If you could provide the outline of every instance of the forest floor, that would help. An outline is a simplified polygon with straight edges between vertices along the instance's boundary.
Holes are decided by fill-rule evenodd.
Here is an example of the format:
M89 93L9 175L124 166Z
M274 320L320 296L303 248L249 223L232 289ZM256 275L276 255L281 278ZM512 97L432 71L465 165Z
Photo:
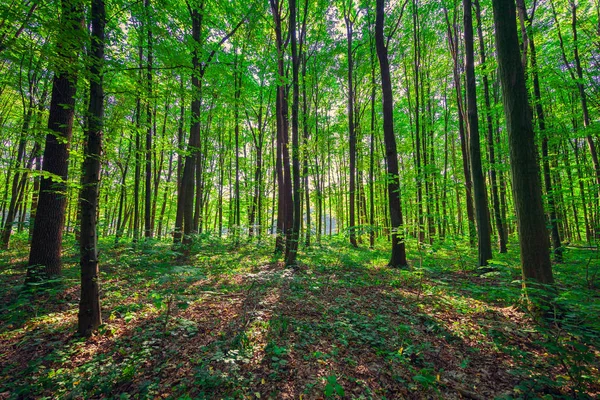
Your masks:
M536 323L527 311L522 298L516 245L505 255L499 255L488 273L476 269L475 252L461 244L450 243L436 247L408 244L411 268L404 270L386 268L387 254L385 241L376 250L350 248L343 238L334 238L299 253L300 268L293 272L272 256L273 243L238 245L207 237L194 247L186 261L164 241L133 247L129 244L116 247L107 240L101 243L101 298L104 323L94 337L85 340L75 335L79 292L77 248L72 239L66 244L64 277L48 287L23 287L27 249L25 239L17 237L13 250L0 253L0 399L35 398L180 398L316 399L325 398L429 399L596 398L600 395L600 261L598 250L572 247L565 252L565 262L554 266L563 318L558 322Z

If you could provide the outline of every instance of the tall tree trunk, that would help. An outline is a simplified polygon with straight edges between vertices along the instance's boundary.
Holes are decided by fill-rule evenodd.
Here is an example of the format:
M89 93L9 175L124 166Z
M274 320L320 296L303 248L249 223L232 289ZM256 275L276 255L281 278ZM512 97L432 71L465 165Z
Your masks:
M477 26L480 51L480 61L483 68L482 78L484 91L485 107L487 130L487 143L489 158L490 169L489 174L491 186L492 198L492 203L494 214L495 225L498 237L499 253L507 253L507 246L505 238L505 229L501 215L499 194L498 191L498 182L496 170L497 168L496 163L494 139L494 133L490 94L490 89L487 69L486 52L482 25L481 12L479 0L474 0L474 5L476 10Z
M353 69L353 22L351 15L352 0L348 5L344 0L344 20L346 28L347 44L347 60L348 64L347 79L348 90L347 95L348 132L349 138L349 228L350 242L352 246L357 247L355 214L356 192L356 135L354 123L354 92Z
M473 247L476 236L472 187L472 180L470 168L469 155L464 125L465 119L465 109L463 105L461 82L458 60L458 34L452 30L452 26L448 17L447 10L444 8L445 17L447 25L447 34L450 50L453 60L453 74L459 117L459 132L461 147L463 170L465 178L466 212L467 210L469 242Z
M424 242L425 238L424 224L423 197L423 186L422 149L420 110L420 68L421 70L420 60L421 56L420 51L419 31L418 8L418 0L412 1L413 11L413 27L414 65L415 93L415 147L416 178L417 196L417 233L419 242Z
M376 18L375 37L377 53L379 61L382 85L383 109L383 124L388 178L387 187L388 185L389 206L392 230L392 252L389 264L392 267L403 267L407 265L405 249L401 203L400 204L398 165L397 153L393 122L393 96L388 56L388 52L383 33L384 23L384 10L385 0L377 0L376 13Z
M193 92L192 96L190 121L190 135L188 145L188 149L189 153L185 156L184 166L182 174L180 191L178 195L177 211L177 215L174 238L175 243L182 242L188 245L191 241L191 235L193 228L194 197L195 179L197 155L200 144L200 120L199 122L201 102L200 98L201 94L201 77L203 69L201 68L199 54L201 43L201 36L204 7L204 1L202 1L197 8L191 9L192 29L192 37L196 45L193 52L192 61L193 72L192 73L192 86Z
M152 137L153 133L152 126L152 91L153 47L153 39L151 15L152 15L150 0L145 0L145 4L147 36L147 63L146 80L147 88L146 111L146 125L147 125L145 149L145 199L144 222L144 235L146 239L152 238Z
M233 231L235 245L239 245L239 238L241 226L240 185L239 145L240 124L239 117L239 105L241 94L242 75L241 68L238 64L237 52L236 52L234 64L234 120L235 128L234 126L235 138L235 175L234 198L235 203L234 206L234 233Z
M82 7L77 0L62 0L61 7L63 13L62 30L57 43L58 60L54 77L48 121L49 132L46 137L42 168L46 176L41 180L37 217L33 231L27 271L27 281L32 282L60 274L62 267L61 255L62 247L62 237L65 220L69 144L71 140L77 82L77 61L83 44L78 38L82 29L83 15Z
M374 183L374 175L375 161L374 157L375 141L375 119L376 115L375 106L376 91L375 68L375 54L374 43L370 43L370 50L371 72L371 83L370 104L371 108L370 119L370 133L369 166L369 196L370 200L369 213L369 223L370 227L369 232L369 247L373 250L375 243L375 206ZM370 37L370 41L372 41L371 36Z
M558 225L555 200L555 194L553 188L551 176L549 154L549 133L546 129L546 120L541 97L541 92L537 61L535 42L531 29L532 21L527 15L524 0L517 0L518 12L526 28L527 40L529 47L529 57L531 65L531 74L533 83L534 105L534 109L536 114L542 142L542 157L543 179L548 205L548 218L551 230L551 237L554 256L555 261L560 262L562 259L562 249Z
M139 240L140 234L140 194L141 172L142 162L141 158L142 152L140 132L142 112L141 96L137 93L136 104L135 119L136 123L135 130L135 149L134 194L133 237L133 241L135 244ZM143 56L143 47L141 42L138 47L138 61L139 65L138 84L142 86Z
M472 4L471 0L463 0L464 16L465 61L466 73L467 113L469 140L469 157L473 182L475 210L477 223L479 266L485 266L492 257L490 230L489 212L487 204L487 193L485 185L485 179L482 171L478 115L476 93L476 84L474 66L474 47L472 13Z
M311 214L310 197L309 166L308 162L310 154L309 153L309 134L308 115L309 111L306 86L307 63L306 54L301 51L302 63L302 86L303 110L302 114L303 118L303 169L302 174L304 181L304 187L303 191L305 204L306 222L306 229L305 246L310 248L311 242ZM306 15L308 1L305 4L305 13Z
M91 10L92 30L90 52L92 61L90 67L90 99L88 113L88 125L81 182L82 186L80 197L81 207L80 265L81 269L81 294L78 317L78 333L83 336L89 336L102 324L99 296L99 272L98 263L97 230L98 189L100 176L104 110L103 76L105 24L105 11L104 0L92 0Z
M300 60L297 41L297 20L296 15L297 11L296 0L288 0L289 12L289 22L291 49L292 75L292 170L293 216L290 239L287 252L286 263L289 266L296 266L296 261L300 235L300 228L302 216L301 205L300 174L299 147L299 72Z
M274 19L275 27L278 65L277 100L276 104L277 119L277 149L276 160L278 191L278 238L276 241L276 251L282 251L284 245L282 234L285 236L285 255L287 260L292 240L293 220L293 210L292 189L289 152L288 145L288 104L285 81L284 48L284 41L282 33L282 26L280 4L279 0L270 0L270 4Z
M553 284L553 278L549 252L549 243L542 200L541 185L532 123L523 68L521 63L517 33L515 4L514 0L492 0L493 8L500 80L502 85L504 108L506 119L511 160L511 171L521 254L521 261L524 284Z

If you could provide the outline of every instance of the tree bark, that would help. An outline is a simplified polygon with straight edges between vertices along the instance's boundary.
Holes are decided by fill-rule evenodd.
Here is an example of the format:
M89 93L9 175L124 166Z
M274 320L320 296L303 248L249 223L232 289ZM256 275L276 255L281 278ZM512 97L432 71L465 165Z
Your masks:
M387 181L389 200L389 207L392 230L392 252L389 266L394 267L403 267L407 266L403 233L403 224L399 190L398 164L396 144L393 122L393 96L387 48L384 37L384 10L385 0L377 0L376 7L376 18L375 37L377 53L379 61L382 85L383 103L383 123L388 177Z
M474 5L476 9L477 26L480 52L480 60L483 71L482 77L484 92L487 132L487 141L490 169L489 173L492 196L492 205L494 213L494 218L498 239L499 253L507 253L507 244L505 238L505 229L501 215L498 181L496 170L496 163L493 121L491 105L489 79L487 69L486 53L482 25L481 12L479 0L474 0Z
M540 176L532 122L523 68L521 63L517 33L515 4L514 0L492 0L493 8L500 80L502 84L504 111L505 112L511 161L511 169L513 192L518 227L524 285L532 284L553 284L553 278L549 252L549 243L542 200Z
M36 221L33 231L27 271L27 281L31 282L59 275L62 269L61 253L62 247L62 238L65 219L69 148L72 132L77 81L77 62L82 43L77 37L82 29L83 11L78 0L62 0L61 5L63 13L62 30L58 40L57 49L59 60L55 68L48 123L49 132L46 137L42 168L46 175L40 183L40 193Z
M152 12L150 2L150 0L145 0L144 8L146 13L147 43L147 61L146 80L147 88L146 111L146 132L145 155L145 199L144 222L144 235L147 240L152 237L152 159L152 137L153 133L152 124L152 95L153 43L153 37L151 16Z
M299 150L299 72L300 60L297 41L297 9L296 0L288 0L289 12L289 25L291 41L292 83L292 168L292 211L293 219L292 221L291 232L286 259L286 265L295 267L300 236L300 228L302 215L301 206L300 173Z
M482 171L479 128L476 92L476 86L474 66L474 47L472 13L472 4L471 0L463 0L464 16L464 26L466 81L467 105L467 125L469 137L468 144L474 193L474 201L477 226L478 242L479 266L485 266L492 257L490 230L489 212L487 204L487 194L485 184L485 179Z
M533 83L534 104L534 108L537 118L537 122L540 130L542 151L543 182L547 198L548 210L548 219L551 230L551 236L554 258L559 263L562 259L562 248L558 224L555 200L555 194L553 189L550 166L549 155L549 133L546 129L546 121L544 109L542 104L541 91L537 62L535 42L531 29L532 21L528 15L525 7L524 0L517 0L518 12L521 16L520 18L525 26L529 50L529 57L531 65L531 75Z
M102 323L99 296L99 276L97 238L97 224L98 190L100 177L104 108L103 77L105 22L105 11L104 0L92 0L91 11L92 29L90 53L91 57L90 72L90 99L88 113L88 126L81 181L82 187L80 196L81 210L80 264L81 268L81 294L78 317L78 333L83 336L90 336L98 327Z
M352 0L348 6L344 0L344 20L346 28L347 44L347 60L348 64L347 77L347 86L348 84L347 99L348 129L349 145L349 231L350 242L353 247L357 247L355 214L356 215L355 207L356 199L356 135L354 123L354 92L353 69L353 22L351 18L351 12Z

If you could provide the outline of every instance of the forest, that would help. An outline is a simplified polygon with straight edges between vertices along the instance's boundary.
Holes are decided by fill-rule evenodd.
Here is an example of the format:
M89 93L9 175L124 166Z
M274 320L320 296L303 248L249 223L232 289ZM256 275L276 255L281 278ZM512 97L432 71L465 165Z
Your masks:
M0 399L594 399L600 394L600 0L3 0L0 4Z

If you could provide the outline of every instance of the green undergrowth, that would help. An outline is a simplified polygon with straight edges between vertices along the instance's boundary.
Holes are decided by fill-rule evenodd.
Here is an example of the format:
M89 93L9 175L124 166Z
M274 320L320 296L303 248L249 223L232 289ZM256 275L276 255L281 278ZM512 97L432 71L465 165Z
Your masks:
M96 335L87 340L74 336L79 296L77 250L73 237L65 240L63 276L46 285L23 286L27 253L26 238L16 235L13 249L0 254L0 398L284 398L474 398L595 398L600 392L599 352L600 344L600 260L596 249L567 247L563 263L553 266L558 289L555 318L539 321L529 314L522 294L518 255L513 245L507 254L496 255L489 268L476 269L476 252L459 240L431 246L408 241L409 269L388 269L388 243L382 238L372 251L364 244L353 250L344 236L332 237L299 252L299 269L288 269L274 254L272 240L232 242L207 235L196 238L186 258L182 250L162 241L114 244L114 237L101 240L101 297L104 322Z

